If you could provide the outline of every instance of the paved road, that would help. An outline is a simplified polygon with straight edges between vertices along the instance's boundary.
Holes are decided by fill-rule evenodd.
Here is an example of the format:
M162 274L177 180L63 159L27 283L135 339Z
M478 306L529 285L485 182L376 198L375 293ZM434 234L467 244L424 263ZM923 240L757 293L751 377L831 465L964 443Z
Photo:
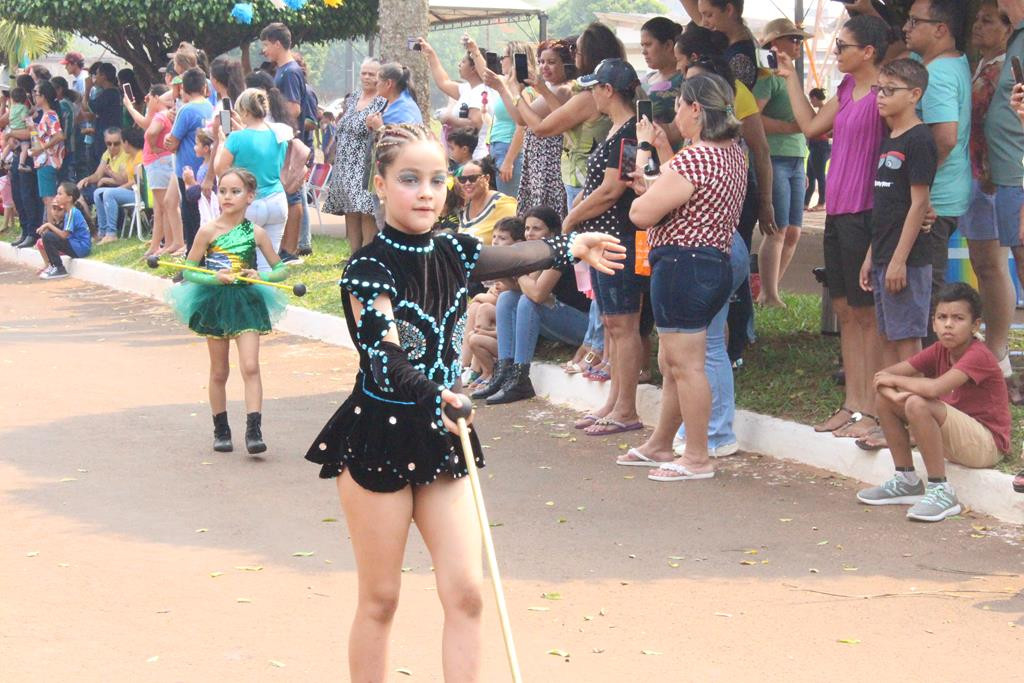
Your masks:
M263 348L267 457L211 453L204 345L171 319L161 305L71 280L43 283L7 264L0 271L0 667L3 681L347 681L344 651L354 594L353 562L334 489L300 455L351 384L354 356L348 351L285 335L267 337ZM591 439L571 432L566 411L535 401L481 412L479 424L490 461L484 484L526 680L532 683L739 680L793 681L1018 680L1024 625L1023 531L972 515L937 525L909 524L898 509L869 509L851 502L858 482L751 454L726 459L713 482L657 484L609 463L629 439ZM414 533L393 645L396 680L438 681L440 616L428 556ZM498 625L488 602L486 682L506 681ZM236 433L244 427L238 400L230 409ZM233 376L228 392L240 399L241 381Z

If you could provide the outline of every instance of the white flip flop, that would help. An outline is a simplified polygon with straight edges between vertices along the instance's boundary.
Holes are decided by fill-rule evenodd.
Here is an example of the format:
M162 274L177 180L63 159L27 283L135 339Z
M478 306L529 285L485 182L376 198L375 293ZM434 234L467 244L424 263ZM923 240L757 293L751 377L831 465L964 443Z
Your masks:
M658 467L666 463L654 460L644 455L635 448L630 448L625 454L617 458L616 464L620 466L634 466L651 468L652 467ZM627 457L635 458L635 460L622 460Z
M685 467L679 464L672 462L658 463L658 469L666 470L677 473L678 476L670 476L651 474L647 475L649 480L660 482L668 482L707 479L713 478L716 475L714 471L703 473L693 473Z

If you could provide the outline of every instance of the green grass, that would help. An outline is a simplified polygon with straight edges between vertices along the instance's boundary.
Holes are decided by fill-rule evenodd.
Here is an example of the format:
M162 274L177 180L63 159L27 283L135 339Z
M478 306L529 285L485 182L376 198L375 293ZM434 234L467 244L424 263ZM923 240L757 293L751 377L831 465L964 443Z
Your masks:
M839 368L839 338L820 335L820 297L816 295L784 295L786 309L758 309L756 317L757 342L745 351L743 369L736 374L737 405L743 409L811 425L825 418L842 403L844 392L831 378ZM304 282L309 292L302 298L293 297L290 303L333 315L343 315L337 283L342 271L340 263L350 255L345 239L313 236L314 254L301 265L290 268L287 283ZM94 249L92 258L103 262L170 277L173 272L169 267L151 271L142 260L146 245L136 240L121 240ZM1024 433L1024 407L1010 406L1013 426L1011 455L996 466L998 470L1014 473L1024 465L1020 457ZM570 358L573 348L541 340L537 352L538 359L561 363ZM1015 349L1024 346L1024 340L1017 333L1011 341ZM656 359L652 364L656 382L660 382ZM656 358L657 342L655 338L653 352Z
M304 264L290 267L286 283L303 282L307 287L307 294L302 297L290 297L291 304L338 316L343 314L337 281L341 278L341 262L349 256L347 240L322 236L313 236L313 256L304 257ZM175 270L168 267L162 267L156 270L150 270L142 258L148 245L135 239L123 239L106 245L95 247L90 258L106 263L171 278Z

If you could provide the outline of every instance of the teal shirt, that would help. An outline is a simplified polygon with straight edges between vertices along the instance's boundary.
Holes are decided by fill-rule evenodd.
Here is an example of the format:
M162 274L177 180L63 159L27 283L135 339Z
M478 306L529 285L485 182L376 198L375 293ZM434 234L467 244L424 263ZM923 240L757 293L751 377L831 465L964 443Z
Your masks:
M931 204L938 215L944 217L958 217L965 214L969 205L971 190L971 172L968 149L971 126L971 75L967 57L962 55L958 57L946 57L934 59L927 66L929 78L927 87L917 109L918 116L927 124L954 122L958 123L956 144L938 170L931 191ZM913 59L921 61L920 55L912 54Z
M273 130L261 130L246 129L233 132L227 137L225 145L234 158L233 165L248 170L255 176L257 183L257 198L264 198L278 192L283 192L284 188L280 181L280 174L285 159L286 143L279 142Z
M1007 47L1006 57L988 110L985 117L984 131L987 144L991 178L996 185L1004 186L1021 187L1024 182L1024 132L1019 118L1010 105L1010 99L1014 82L1011 65L1014 56L1024 60L1024 20L1016 28L1011 37Z
M775 75L768 75L760 78L756 83L752 91L757 102L765 101L761 114L767 117L781 121L791 123L796 122L788 94L785 79ZM808 151L805 137L801 132L791 134L768 134L767 139L771 155L781 157L806 157Z
M511 143L516 129L516 124L508 112L503 100L498 96L493 106L493 118L490 133L490 138L489 142L493 143L498 142Z

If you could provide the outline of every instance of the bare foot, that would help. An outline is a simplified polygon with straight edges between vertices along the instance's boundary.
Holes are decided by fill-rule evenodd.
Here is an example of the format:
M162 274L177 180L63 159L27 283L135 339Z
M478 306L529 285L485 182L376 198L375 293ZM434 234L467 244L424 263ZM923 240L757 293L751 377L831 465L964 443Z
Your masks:
M787 306L781 298L769 298L765 296L759 296L757 302L758 305L763 307L778 308L787 308Z
M185 245L182 243L177 244L173 244L165 246L157 252L159 255L168 254L174 254L174 253L184 249Z

